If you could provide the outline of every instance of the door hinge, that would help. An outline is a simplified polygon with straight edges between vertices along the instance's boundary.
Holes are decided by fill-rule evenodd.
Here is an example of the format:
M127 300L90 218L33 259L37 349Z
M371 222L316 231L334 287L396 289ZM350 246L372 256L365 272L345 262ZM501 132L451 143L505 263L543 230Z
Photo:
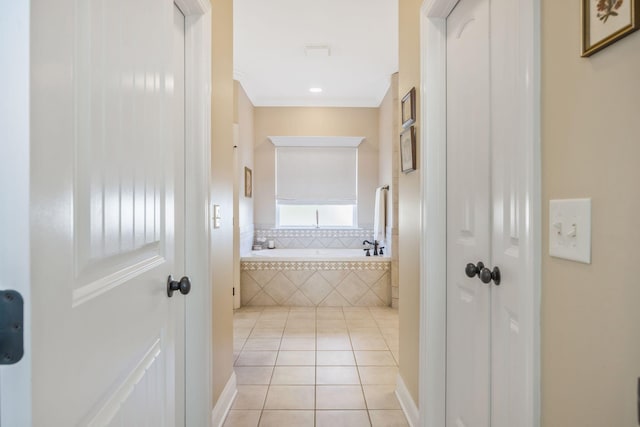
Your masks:
M7 365L14 364L21 360L24 354L23 331L23 310L24 302L20 293L13 290L8 290L4 291L0 291L0 365Z
M233 287L232 290L232 296L235 296L235 287Z

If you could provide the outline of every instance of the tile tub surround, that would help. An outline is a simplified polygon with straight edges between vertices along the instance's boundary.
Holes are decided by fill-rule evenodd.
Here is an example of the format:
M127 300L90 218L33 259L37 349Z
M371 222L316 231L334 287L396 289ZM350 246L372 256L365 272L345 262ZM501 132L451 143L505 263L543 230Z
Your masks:
M234 367L238 381L238 394L223 427L294 426L385 426L408 426L395 393L398 353L398 311L390 308L366 307L247 307L234 311ZM263 339L265 329L270 337Z
M255 228L255 238L271 239L275 241L276 248L283 248L294 249L309 248L320 249L324 248L343 249L363 249L362 240L371 240L373 233L373 228L345 229L307 228Z
M240 282L241 306L374 306L385 307L391 305L391 259L383 257L365 257L359 252L342 250L333 257L325 252L315 256L316 250L299 250L296 257L287 250L267 250L265 256L260 256L261 251L256 251L252 257L242 257ZM283 256L278 255L284 251Z

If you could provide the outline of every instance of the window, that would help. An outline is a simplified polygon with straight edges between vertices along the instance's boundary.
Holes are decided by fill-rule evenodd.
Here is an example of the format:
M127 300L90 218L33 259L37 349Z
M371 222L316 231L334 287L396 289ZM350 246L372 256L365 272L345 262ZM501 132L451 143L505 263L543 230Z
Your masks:
M357 148L351 147L276 147L276 192L277 224L281 227L357 227L356 215L357 211Z
M277 205L278 213L278 225L282 227L354 227L356 223L356 205L289 205L280 203Z

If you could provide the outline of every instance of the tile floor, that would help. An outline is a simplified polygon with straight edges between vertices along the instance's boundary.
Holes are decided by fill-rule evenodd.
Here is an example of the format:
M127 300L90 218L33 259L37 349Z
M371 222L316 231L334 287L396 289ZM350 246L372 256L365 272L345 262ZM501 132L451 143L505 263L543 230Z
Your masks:
M394 393L396 383L398 354L398 310L376 307L245 307L234 313L234 354L238 393L224 426L229 427L297 427L314 426L320 427L363 426L384 427L409 426Z

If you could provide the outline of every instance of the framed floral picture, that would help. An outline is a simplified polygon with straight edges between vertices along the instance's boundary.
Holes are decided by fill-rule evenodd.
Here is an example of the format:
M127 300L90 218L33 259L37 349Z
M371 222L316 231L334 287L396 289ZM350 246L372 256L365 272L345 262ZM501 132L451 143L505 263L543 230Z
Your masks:
M611 44L637 30L640 26L640 0L581 0L582 10L582 57L588 57Z
M401 169L403 173L407 173L416 170L416 137L415 126L411 126L403 131L400 136Z
M401 105L402 127L406 128L416 122L416 91L414 86L401 100Z

